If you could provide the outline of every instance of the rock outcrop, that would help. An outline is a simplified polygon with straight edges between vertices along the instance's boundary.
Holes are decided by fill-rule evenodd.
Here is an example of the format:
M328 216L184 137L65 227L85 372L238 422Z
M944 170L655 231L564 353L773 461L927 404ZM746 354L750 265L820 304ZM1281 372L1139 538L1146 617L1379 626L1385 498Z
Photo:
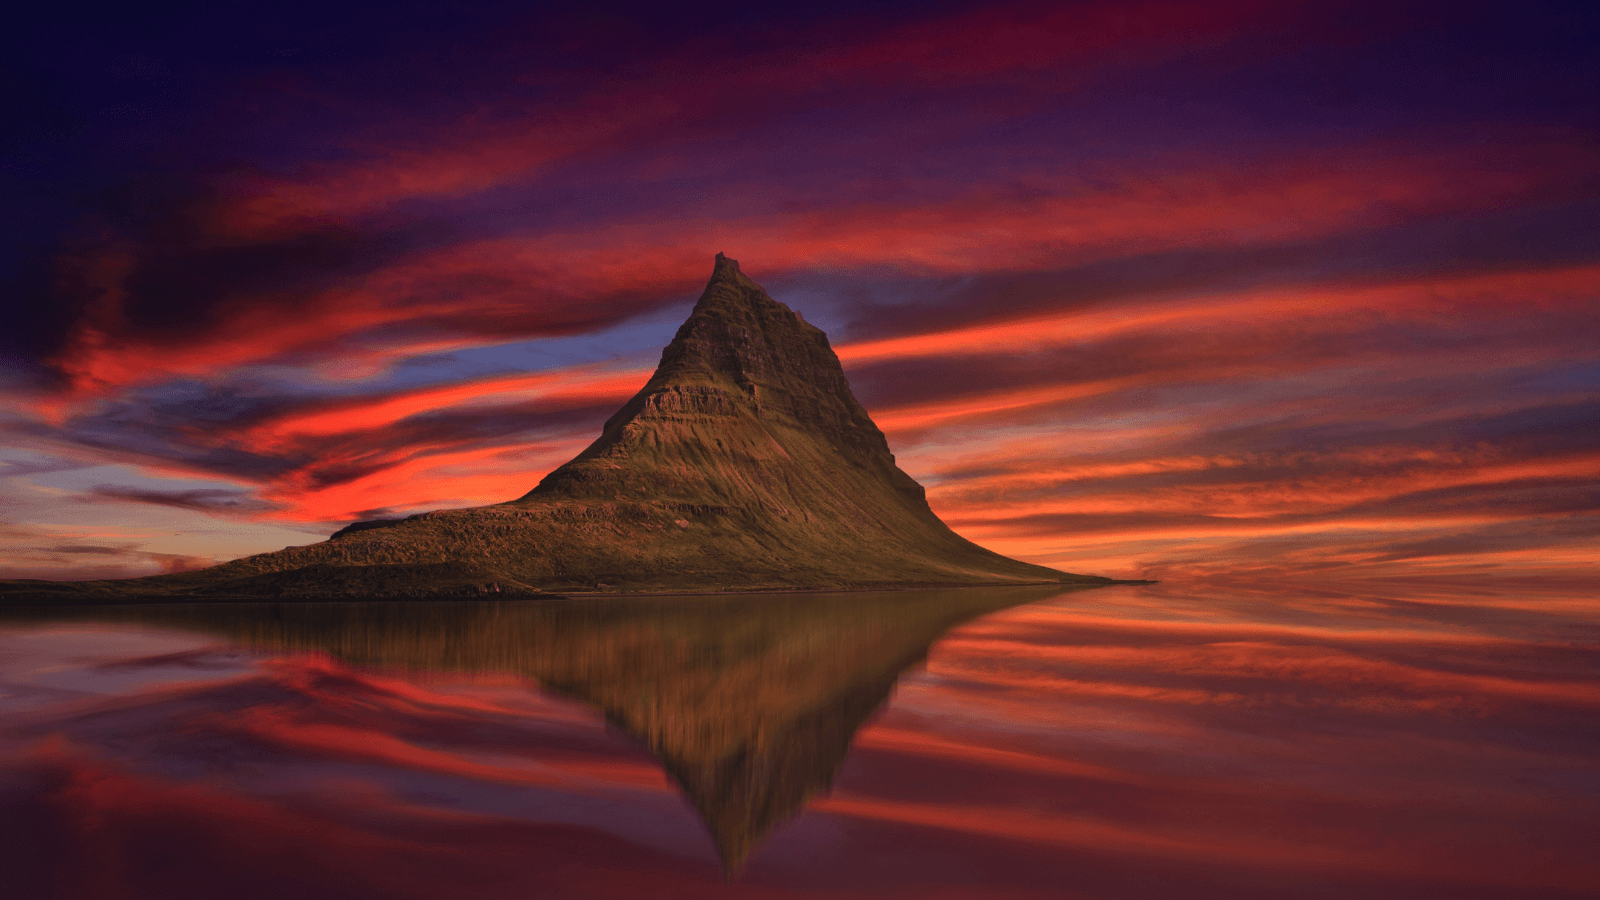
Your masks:
M1107 579L1066 573L1000 556L955 534L929 508L921 486L898 467L883 434L855 398L827 337L741 272L736 262L719 254L708 287L666 350L651 380L606 423L598 440L519 499L491 506L424 513L401 520L357 523L322 543L254 556L196 572L115 582L10 584L0 595L13 604L32 594L42 602L159 596L259 598L416 597L547 591L736 591L1032 583L1108 583Z

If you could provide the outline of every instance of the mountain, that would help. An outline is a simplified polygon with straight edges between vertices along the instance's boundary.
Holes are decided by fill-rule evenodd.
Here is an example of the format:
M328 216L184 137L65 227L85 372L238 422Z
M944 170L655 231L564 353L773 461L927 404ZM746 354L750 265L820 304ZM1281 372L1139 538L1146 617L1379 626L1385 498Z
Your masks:
M772 590L1037 583L1109 583L1108 579L1066 573L1000 556L955 534L929 508L922 487L898 468L884 436L855 398L827 337L741 272L737 263L718 253L706 290L667 348L651 380L609 420L594 443L517 500L490 506L423 513L400 520L355 523L321 543L253 556L196 572L110 582L11 582L0 588L0 597L11 603L182 596L248 598L420 597L512 592Z

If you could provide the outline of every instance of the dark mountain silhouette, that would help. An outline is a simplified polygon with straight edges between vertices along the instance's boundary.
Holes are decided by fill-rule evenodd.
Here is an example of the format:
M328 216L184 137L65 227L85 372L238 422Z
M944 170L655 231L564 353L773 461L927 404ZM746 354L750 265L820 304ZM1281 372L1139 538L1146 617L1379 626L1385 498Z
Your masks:
M728 871L736 870L764 836L799 812L809 799L830 789L858 729L883 705L904 670L924 660L932 643L958 623L1012 606L1054 598L1084 585L770 596L752 604L749 597L613 597L521 602L190 604L10 611L9 620L121 620L219 634L246 645L288 652L320 651L356 666L383 671L497 673L523 677L602 710L610 722L649 749L702 817Z
M598 440L520 499L491 506L424 513L401 520L355 523L322 543L254 556L196 572L111 582L11 582L0 594L13 603L164 596L253 597L417 597L499 592L770 590L1025 583L1109 583L1108 579L1066 573L1000 556L955 534L929 509L922 487L897 467L884 436L854 397L828 338L742 273L735 261L718 254L712 278L687 321L681 326L649 382L606 423Z

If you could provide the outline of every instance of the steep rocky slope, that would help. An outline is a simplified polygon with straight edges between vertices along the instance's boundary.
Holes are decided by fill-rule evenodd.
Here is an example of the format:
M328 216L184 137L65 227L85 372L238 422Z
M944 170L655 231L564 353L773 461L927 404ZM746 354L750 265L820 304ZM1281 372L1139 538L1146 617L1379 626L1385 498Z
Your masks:
M358 523L317 544L249 557L197 572L124 581L68 584L11 583L0 597L50 599L166 595L245 597L441 596L489 592L747 590L1058 582L1106 583L1106 579L1065 573L1003 557L956 535L929 509L921 486L897 467L884 436L854 397L826 336L743 274L735 262L719 254L707 289L669 346L651 380L607 422L597 441L518 500L492 506L431 512L394 522Z

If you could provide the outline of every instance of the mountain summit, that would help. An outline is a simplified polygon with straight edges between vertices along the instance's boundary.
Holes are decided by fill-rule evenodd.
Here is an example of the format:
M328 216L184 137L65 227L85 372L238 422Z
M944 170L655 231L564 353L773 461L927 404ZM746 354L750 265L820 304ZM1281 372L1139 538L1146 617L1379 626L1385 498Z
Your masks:
M853 396L840 363L825 335L740 272L737 262L718 253L712 278L692 313L665 350L653 378L605 424L601 437L578 457L549 474L524 500L540 497L599 500L669 501L760 509L777 518L896 519L901 508L915 516L931 517L922 488L897 467L884 436ZM843 497L840 490L866 490L866 496Z
M259 597L439 596L482 592L771 590L1028 583L1108 583L1108 579L1066 573L1000 556L955 534L930 510L922 487L898 468L884 436L855 398L827 337L741 272L737 262L718 253L710 281L647 384L608 420L596 442L514 502L420 514L402 520L355 523L321 543L253 556L197 572L113 582L29 583L28 589L64 598L71 593ZM20 582L2 591L19 603Z

